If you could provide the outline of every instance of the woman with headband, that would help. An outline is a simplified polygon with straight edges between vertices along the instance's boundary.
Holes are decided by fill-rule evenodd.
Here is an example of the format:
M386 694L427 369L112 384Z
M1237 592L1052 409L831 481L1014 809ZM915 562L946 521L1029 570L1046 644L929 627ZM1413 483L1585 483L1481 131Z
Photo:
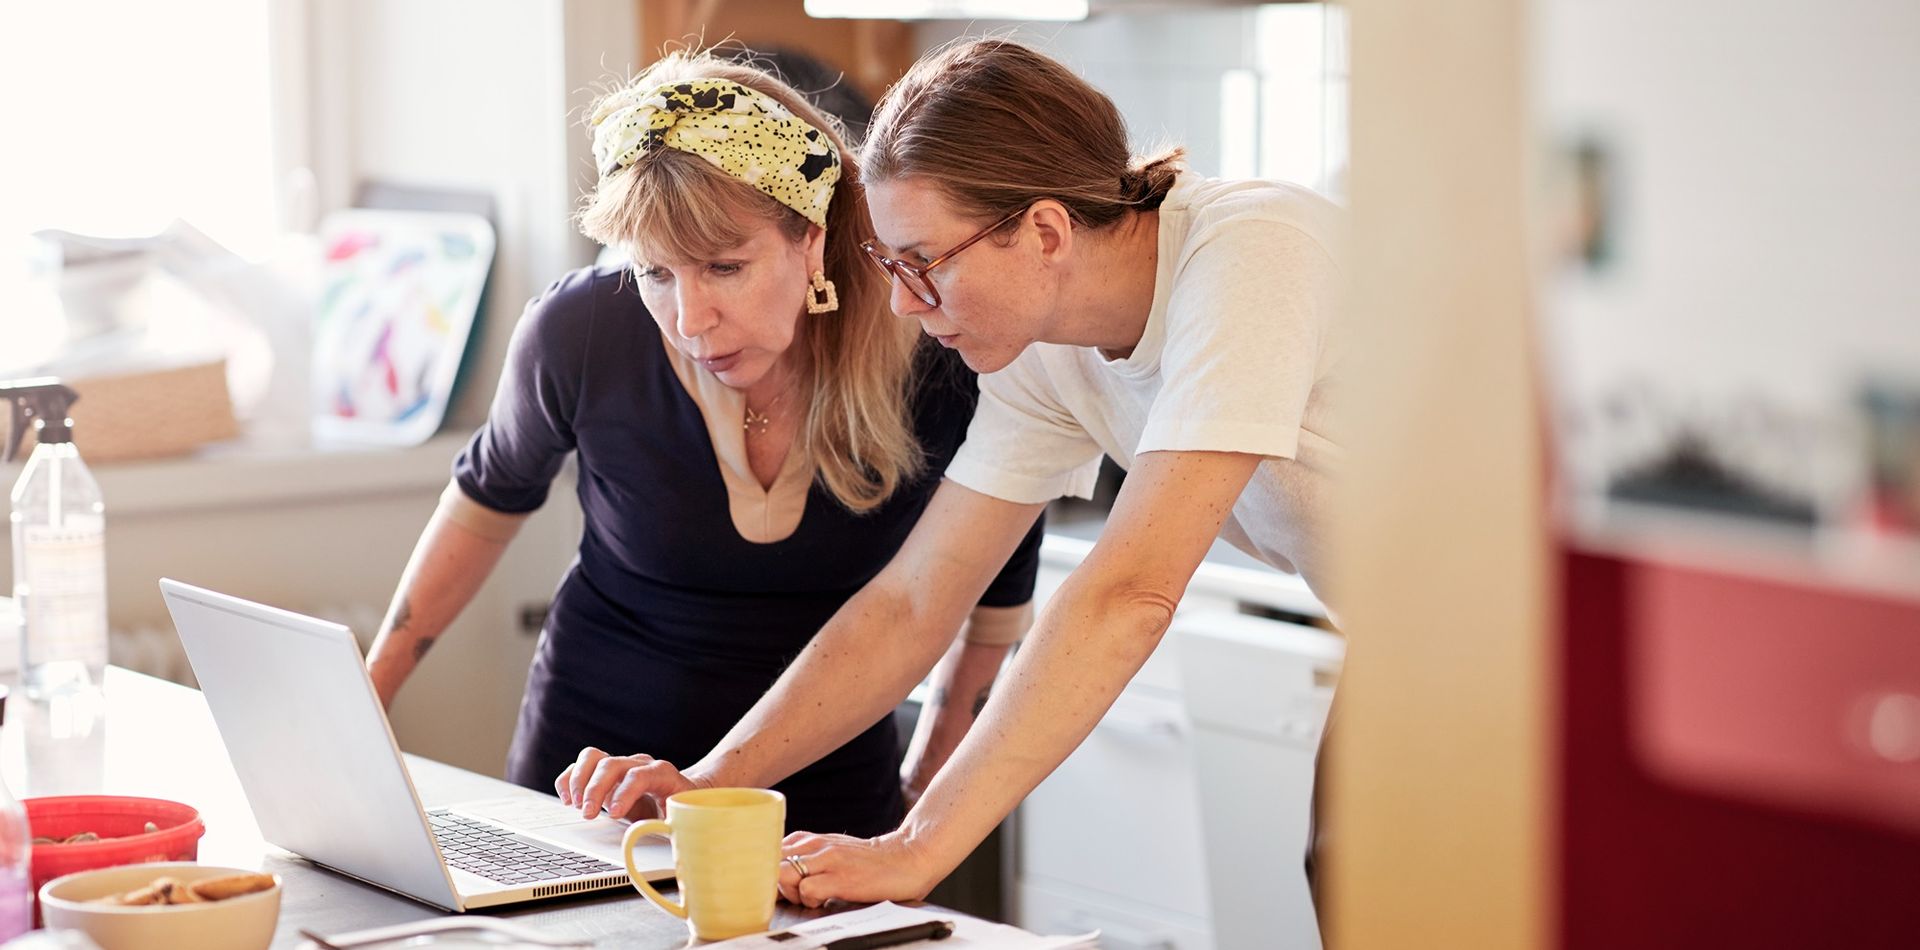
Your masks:
M940 489L898 556L816 636L775 687L712 753L673 781L730 785L771 783L800 768L900 699L945 649L930 632L959 619L1050 498L1088 494L1103 454L1129 471L1096 546L1047 604L977 724L898 829L874 838L798 832L786 841L782 893L805 903L921 898L1087 736L1161 640L1189 581L1216 536L1282 570L1297 571L1325 598L1327 496L1341 459L1337 390L1345 335L1336 304L1339 211L1307 189L1273 182L1212 180L1183 171L1179 150L1135 161L1113 102L1060 64L1017 43L990 39L958 44L920 62L884 97L863 147L866 192L877 236L867 251L893 278L892 306L981 373L981 405ZM629 782L615 798L656 790L650 780Z
M532 302L516 328L490 416L455 462L453 478L404 575L368 666L386 701L479 586L526 515L541 505L567 454L577 454L585 527L578 556L556 592L528 679L507 771L515 783L569 794L570 782L630 769L654 773L705 755L844 602L890 560L921 514L970 422L977 391L972 372L886 312L884 276L863 257L867 221L852 162L834 126L793 90L762 72L705 55L673 55L601 101L591 117L600 180L578 217L585 234L630 254L632 264L570 272ZM1017 551L1010 545L992 583L939 636L953 646L938 684L957 701L930 708L904 777L889 708L780 781L791 827L877 834L896 827L907 795L925 783L971 722L974 704L1028 619L1039 535L1031 532ZM600 749L651 754L610 760Z

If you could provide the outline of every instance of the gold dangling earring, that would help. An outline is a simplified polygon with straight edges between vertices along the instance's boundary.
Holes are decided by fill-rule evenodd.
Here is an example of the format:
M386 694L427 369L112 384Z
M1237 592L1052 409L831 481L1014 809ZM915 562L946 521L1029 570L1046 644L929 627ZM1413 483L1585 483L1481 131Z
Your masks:
M806 307L807 313L818 314L836 311L839 306L835 284L826 278L823 271L816 271L813 275L809 286Z

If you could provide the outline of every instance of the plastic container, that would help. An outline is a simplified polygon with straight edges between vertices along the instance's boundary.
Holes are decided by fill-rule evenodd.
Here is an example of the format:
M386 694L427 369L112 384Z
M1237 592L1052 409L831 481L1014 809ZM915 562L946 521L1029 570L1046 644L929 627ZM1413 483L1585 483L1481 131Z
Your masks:
M24 799L24 803L33 835L62 839L88 830L100 836L99 841L70 844L35 844L32 848L32 886L36 894L45 882L77 871L121 865L160 862L189 862L197 860L198 843L206 828L196 808L168 800L118 796L61 796ZM144 826L152 821L160 830L145 833Z

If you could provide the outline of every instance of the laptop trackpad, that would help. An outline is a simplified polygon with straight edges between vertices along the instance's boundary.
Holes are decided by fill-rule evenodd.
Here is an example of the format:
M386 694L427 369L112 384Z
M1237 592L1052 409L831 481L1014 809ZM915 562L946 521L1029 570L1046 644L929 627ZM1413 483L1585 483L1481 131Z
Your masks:
M462 802L448 806L449 810L484 819L536 838L566 846L618 866L625 866L620 845L630 822L606 817L589 820L581 818L578 809L568 807L551 798L510 797L504 798ZM644 871L671 867L670 848L662 838L650 838L635 849L635 864Z

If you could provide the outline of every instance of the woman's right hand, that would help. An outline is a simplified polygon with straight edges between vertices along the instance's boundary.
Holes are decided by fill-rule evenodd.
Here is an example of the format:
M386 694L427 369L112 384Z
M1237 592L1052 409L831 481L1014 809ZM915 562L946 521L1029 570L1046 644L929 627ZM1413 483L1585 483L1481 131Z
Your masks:
M563 804L580 807L583 818L595 818L604 811L613 816L636 820L662 816L667 797L678 792L702 787L706 784L683 774L670 763L647 755L613 756L593 746L581 750L577 759L556 778L554 787Z

